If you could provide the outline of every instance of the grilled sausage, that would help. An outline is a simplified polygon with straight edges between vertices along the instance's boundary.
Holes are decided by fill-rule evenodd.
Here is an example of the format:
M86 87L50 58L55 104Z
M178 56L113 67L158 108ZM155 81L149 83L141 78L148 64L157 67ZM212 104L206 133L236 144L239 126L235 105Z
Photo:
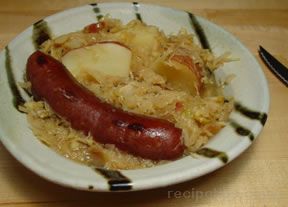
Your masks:
M122 110L102 101L90 91L78 83L74 77L69 72L62 63L40 51L35 51L29 58L27 64L27 79L31 82L32 92L35 98L46 101L54 111L58 115L68 121L74 129L82 131L86 135L91 134L95 140L101 143L106 143L113 144L120 149L141 157L154 160L170 160L178 158L183 154L184 148L182 137L182 130L175 127L173 123L160 119L133 114Z

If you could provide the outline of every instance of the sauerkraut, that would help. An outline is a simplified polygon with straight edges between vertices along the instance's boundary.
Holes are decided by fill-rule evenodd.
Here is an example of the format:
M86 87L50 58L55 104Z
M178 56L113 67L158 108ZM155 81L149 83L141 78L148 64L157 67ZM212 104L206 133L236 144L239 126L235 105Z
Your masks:
M105 41L121 43L131 50L132 54L129 76L125 77L109 76L99 72L96 77L91 77L86 74L80 74L76 77L79 82L93 92L96 96L109 103L126 111L167 120L174 123L176 127L181 128L184 142L186 149L183 156L188 156L207 143L209 139L225 126L233 106L233 100L225 98L220 87L216 83L212 72L229 60L227 53L217 58L208 50L202 48L194 42L193 36L183 29L176 35L166 35L155 26L151 26L137 20L132 21L125 25L119 20L106 17L100 21L105 27L97 33L89 32L86 28L81 31L66 34L44 42L41 46L42 51L61 61L63 56L72 50ZM71 128L68 122L56 115L45 102L32 99L20 108L27 114L27 118L35 135L44 143L65 157L90 166L100 166L112 169L129 169L149 167L169 161L154 161L134 156L118 149L114 145L97 143L93 138ZM191 80L189 75L191 72Z

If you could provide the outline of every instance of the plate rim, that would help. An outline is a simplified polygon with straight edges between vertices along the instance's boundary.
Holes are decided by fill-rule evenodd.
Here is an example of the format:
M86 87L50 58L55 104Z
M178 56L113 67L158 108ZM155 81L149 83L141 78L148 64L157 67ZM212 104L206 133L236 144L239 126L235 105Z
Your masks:
M53 171L51 175L49 170L48 170L38 166L38 163L26 158L17 152L17 148L14 143L9 141L8 137L2 131L2 127L0 127L0 140L8 151L24 166L41 177L63 186L84 190L87 190L87 184L80 184L78 185L68 179L63 181L63 178L57 179L53 179ZM134 191L157 188L175 184L194 179L216 170L225 165L214 158L207 160L204 164L210 167L197 174L193 174L193 169L188 169L179 176L174 177L170 175L166 178L170 182L160 182L156 185L151 184L149 185L140 183L150 181L146 179L137 181L139 185L135 185L133 181L133 189L130 191ZM238 46L241 46L241 49L245 51L257 66L257 72L262 75L260 78L262 82L263 90L265 96L261 111L264 112L269 113L270 99L269 89L267 80L261 66L258 61L248 48L236 37L231 33L220 26L209 20L197 15L194 16L199 20L202 21L211 26L224 33L237 42ZM229 154L228 164L229 163L244 152L253 142L246 142L246 139L242 139L237 145L225 152ZM51 15L44 17L43 19L52 18L63 13L76 11L89 5L88 3L84 5L67 9L61 10ZM139 7L144 6L156 7L160 9L167 9L182 12L187 12L183 10L155 4L139 3ZM92 189L92 191L110 192L106 183L97 181L97 188ZM133 4L126 2L116 2L110 3L100 3L97 5L117 6L117 5L123 9L127 9L123 5ZM33 23L13 38L7 45L7 46L31 30ZM258 127L254 130L255 138L259 137L260 133L263 128L259 124ZM129 177L129 170L119 170ZM4 56L4 49L0 52L0 56ZM136 169L141 171L148 169ZM157 178L153 178L152 180Z

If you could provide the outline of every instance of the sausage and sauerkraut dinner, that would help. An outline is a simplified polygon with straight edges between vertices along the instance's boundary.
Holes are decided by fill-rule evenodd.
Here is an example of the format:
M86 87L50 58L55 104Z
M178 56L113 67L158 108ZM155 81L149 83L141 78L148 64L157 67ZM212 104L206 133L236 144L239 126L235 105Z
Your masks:
M125 25L120 20L104 17L101 21L87 26L80 31L63 35L43 43L40 49L32 54L27 61L27 81L24 86L29 89L33 95L32 99L24 104L20 109L27 114L27 118L33 132L43 143L64 156L75 161L91 166L113 169L131 169L149 167L174 160L192 154L200 148L224 126L233 107L233 100L228 99L223 96L221 86L215 82L213 72L229 60L226 54L216 58L208 49L203 49L193 40L193 36L183 29L179 31L177 35L166 35L155 26L151 26L134 19Z

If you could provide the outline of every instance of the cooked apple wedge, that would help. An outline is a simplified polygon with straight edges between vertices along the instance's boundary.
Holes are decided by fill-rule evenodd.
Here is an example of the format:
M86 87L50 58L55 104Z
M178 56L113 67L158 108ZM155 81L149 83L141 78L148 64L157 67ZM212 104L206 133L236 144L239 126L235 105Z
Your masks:
M100 42L90 46L88 46L76 49L70 51L62 57L62 62L66 67L72 74L76 78L81 74L89 75L91 77L97 77L97 73L101 72L102 74L106 75L122 77L128 77L130 70L131 59L132 55L130 49L120 43L116 42Z
M203 85L202 81L203 73L202 69L198 64L194 64L194 62L192 58L188 56L180 55L172 55L168 60L164 61L159 61L157 65L156 63L155 71L162 76L166 78L168 84L172 87L176 89L186 91L193 95L200 95Z

